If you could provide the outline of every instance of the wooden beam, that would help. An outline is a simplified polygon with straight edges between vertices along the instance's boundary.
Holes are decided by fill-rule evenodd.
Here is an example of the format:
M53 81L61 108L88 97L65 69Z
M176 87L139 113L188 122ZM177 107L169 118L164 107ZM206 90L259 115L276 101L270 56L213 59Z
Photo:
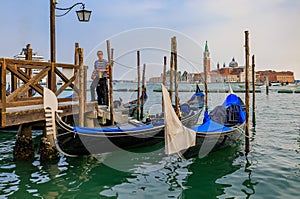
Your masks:
M33 88L40 93L44 93L38 87L33 84L35 84L43 78L47 74L50 69L51 68L46 68L43 70L33 78L29 80L23 77L22 76L20 72L15 72L16 75L21 77L18 78L23 78L24 80L22 81L28 81L28 82L20 87L12 93L7 97L7 101L9 102L15 99L20 93L24 93L28 88L29 86Z
M62 91L68 87L71 87L74 91L78 93L79 92L78 87L75 86L75 81L78 75L78 67L74 67L74 76L73 76L69 79L59 70L56 68L55 67L55 72L65 83L60 89L55 92L56 94L57 97Z
M34 97L32 98L23 98L19 99L16 101L12 102L8 102L7 104L7 108L18 107L20 107L21 110L23 107L30 106L34 105L43 104L43 98L41 97ZM58 98L58 101L61 102L68 102L73 100L70 98Z
M11 75L11 91L9 92L14 92L17 88L17 78L12 72ZM18 65L14 64L14 70L18 71L17 70L17 66Z
M114 124L113 106L113 86L111 73L113 72L112 67L111 51L110 42L109 40L106 40L107 48L107 52L109 68L109 76L111 76L109 80L109 94L108 96L110 112L110 118L111 124ZM111 108L112 106L112 110Z
M50 66L50 63L49 62L45 62L30 60L21 60L11 59L7 59L7 64L12 65L16 64L17 65L19 66L17 67L26 68L38 68Z
M164 56L164 60L163 75L163 85L166 86L166 72L167 62L167 58L168 57ZM163 109L164 105L163 100L163 95L162 97L162 112L164 112L164 107Z
M25 59L28 60L32 60L32 49L30 48L30 44L27 44L26 49ZM30 80L32 77L32 69L25 69L25 72L29 77ZM32 97L32 91L31 87L28 91L27 95L28 97Z
M19 68L18 67L17 72L21 74L22 76L22 77L18 79L20 79L25 83L26 83L33 77L28 76L28 74L27 74ZM41 91L41 93L39 92L41 94L43 94L43 88L42 86L38 84L38 82L33 86L36 87L34 86L38 87L39 90L36 91Z
M76 82L76 79L78 79L78 69L77 67L75 68L74 66L74 76L76 77L73 86L74 94L73 98L78 99L79 93L79 89L78 80ZM79 56L78 51L79 45L76 41L75 45L74 60L74 65L78 66L79 64ZM76 73L76 76L75 75Z
M9 102L7 103L7 107L16 107L23 106L21 107L27 106L41 104L43 104L43 100L39 98L37 99L31 98L31 99L26 101L24 100Z
M53 64L55 65L55 68L59 68L74 69L79 69L79 65L74 64L76 65L70 64L57 63Z
M141 121L143 119L144 105L145 101L144 96L146 91L145 82L145 76L146 64L143 64L143 68L142 79L142 93L141 104L140 117Z
M167 58L168 57L164 56L164 62L163 75L163 85L166 86L166 70L167 62Z
M245 132L246 136L245 137L245 152L248 153L250 152L250 125L249 110L250 102L249 89L250 85L249 80L249 55L250 57L249 48L249 32L247 31L245 31L245 58L246 62L245 67L245 91L246 89L245 96L246 114L246 127Z
M45 67L49 67L52 65L48 62L41 62L25 60L18 60L16 61L12 61L6 63L9 65L13 65L15 64L19 67L17 68L32 69L44 69ZM56 63L54 64L56 68L60 68L73 69L73 68L78 69L79 66L78 65L66 64ZM24 61L21 63L17 63L20 61ZM25 61L28 63L22 63L25 62ZM44 64L41 64L42 63Z
M1 86L0 90L1 98L1 106L0 125L1 127L6 125L6 61L4 58L1 62L1 71L0 80Z
M10 66L9 65L7 69L13 73L20 79L25 83L24 85L19 88L9 95L10 97L14 92L14 98L20 94L21 94L27 90L29 86L34 89L42 95L43 95L43 89L40 85L36 85L45 75L46 77L46 74L42 72L46 70L47 70L48 72L49 68L46 68L36 75L35 74L35 78L29 79L28 75L21 70L19 69L16 71ZM22 93L20 89L20 88L23 87L22 90L23 88ZM8 98L11 99L11 97Z
M54 92L55 94L56 90L56 79L55 68L55 64L53 61L51 64L51 67L49 71L48 72L48 85L47 83L48 88Z
M135 119L140 120L140 51L137 51L137 118Z
M8 59L4 58L6 59L6 64L8 65L12 65L16 64L19 68L43 69L43 68L51 66L51 63L49 62L45 62L30 60L24 60ZM58 63L54 63L55 67L64 68L71 68L69 69L77 68L78 70L79 66L78 64L72 64Z
M72 89L74 87L73 82L74 80L75 82L76 76L72 76L69 81L62 85L59 90L57 90L55 94L56 94L57 97L60 93L61 93L68 87L70 86Z
M8 108L7 111L7 118L6 125L0 127L5 127L19 125L25 123L31 123L45 120L44 111L42 104L34 106L35 105L24 107L18 107ZM79 108L78 101L74 103L74 102L70 101L72 102L63 102L59 103L59 110L63 110L63 113L60 114L62 117L65 116L77 114L79 113ZM95 102L88 102L86 108L86 112L90 112L95 110Z
M175 110L178 117L180 115L179 104L178 87L177 68L178 68L177 65L177 41L175 35L172 39L172 44L173 50L172 48L173 53L174 65L174 70L175 76L174 74L175 86Z
M113 64L114 54L114 50L115 49L111 48L111 54L109 68L109 83L110 91L109 89L110 101L110 119L112 126L114 123L114 111L113 94Z
M173 44L171 39L171 49L170 64L170 83L169 92L171 104L172 104L172 100L173 84L173 78L174 62L174 55L172 51L173 47Z
M256 125L256 114L255 116L256 109L255 111L256 107L256 96L255 79L256 75L255 74L255 57L253 54L252 59L252 97L253 95L252 100L252 124L254 128Z
M84 86L84 73L83 56L83 49L81 48L78 49L79 57L79 66L80 64L79 73L79 108L79 119L78 126L84 126L84 116L86 108L86 89Z
M63 71L61 71L56 68L54 69L56 74L63 80L61 81L67 82L70 80L61 72Z

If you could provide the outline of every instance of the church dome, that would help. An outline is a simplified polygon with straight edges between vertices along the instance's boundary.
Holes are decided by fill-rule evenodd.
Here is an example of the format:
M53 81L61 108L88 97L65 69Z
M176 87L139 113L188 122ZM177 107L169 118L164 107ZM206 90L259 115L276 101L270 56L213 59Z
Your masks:
M238 63L235 61L234 56L232 60L229 64L229 67L234 67L232 68L238 67Z

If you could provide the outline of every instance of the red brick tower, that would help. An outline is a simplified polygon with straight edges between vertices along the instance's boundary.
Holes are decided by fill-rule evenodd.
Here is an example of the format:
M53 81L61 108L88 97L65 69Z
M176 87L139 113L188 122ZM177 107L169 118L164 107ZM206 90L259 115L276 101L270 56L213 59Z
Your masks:
M208 48L207 42L206 40L205 49L205 50L203 54L203 61L204 71L203 71L204 73L206 69L207 73L207 75L210 71L210 54Z

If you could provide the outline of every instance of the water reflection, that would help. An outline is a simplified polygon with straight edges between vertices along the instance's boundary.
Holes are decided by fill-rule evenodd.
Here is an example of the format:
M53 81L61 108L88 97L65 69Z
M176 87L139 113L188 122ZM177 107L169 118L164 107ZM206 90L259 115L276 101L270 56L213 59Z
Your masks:
M118 196L118 198L164 198L173 197L177 198L180 194L182 192L184 179L186 178L188 172L187 166L192 163L189 161L180 161L177 156L172 156L166 157L164 154L164 149L161 145L157 147L161 150L155 150L153 154L149 153L141 153L146 149L139 149L139 155L137 158L127 159L123 157L117 159L122 165L123 163L121 171L125 171L125 169L130 172L126 179L118 183L113 186L106 186L105 189L100 192L100 195L105 197ZM116 164L118 161L106 160L112 157L108 157L104 162L107 166L108 161ZM113 153L113 157L115 157L117 153ZM116 169L116 166L112 167Z
M223 150L212 153L202 159L196 158L193 163L188 167L191 174L187 177L185 185L187 188L182 193L182 198L193 198L193 196L197 196L199 198L215 198L219 196L225 194L224 189L233 185L226 182L227 175L231 174L241 168L241 165L238 164L236 165L233 164L234 160L240 155L236 152L238 147L230 147ZM217 180L222 178L226 178L220 182Z
M250 196L255 194L255 190L254 188L256 184L257 186L258 182L254 182L251 180L252 174L252 170L250 161L246 157L246 162L244 171L248 174L248 178L241 184L247 188L248 189L242 189L241 191L245 193L246 197L246 198L250 198Z
M299 146L298 145L298 150L295 151L298 153L300 153L300 129L298 129L299 133L298 134L297 142Z

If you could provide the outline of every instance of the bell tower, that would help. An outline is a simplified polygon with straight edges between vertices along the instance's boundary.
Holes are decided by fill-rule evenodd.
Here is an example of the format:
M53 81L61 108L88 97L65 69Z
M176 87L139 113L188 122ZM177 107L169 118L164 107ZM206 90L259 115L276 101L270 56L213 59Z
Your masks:
M210 55L207 42L206 40L205 49L205 50L203 54L203 59L204 73L205 71L206 69L207 75L210 71Z

